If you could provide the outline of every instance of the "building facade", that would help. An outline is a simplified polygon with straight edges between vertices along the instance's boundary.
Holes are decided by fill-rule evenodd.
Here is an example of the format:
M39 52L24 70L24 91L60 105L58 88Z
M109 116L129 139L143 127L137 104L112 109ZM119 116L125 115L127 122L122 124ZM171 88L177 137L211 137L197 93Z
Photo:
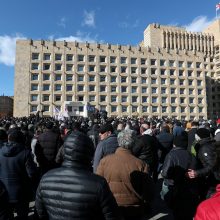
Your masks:
M11 116L9 117L13 116L13 98L8 96L3 96L5 95L1 96L0 97L0 117Z
M83 102L88 103L100 110L106 110L109 116L142 116L175 117L179 119L196 119L217 117L220 106L215 100L218 96L218 87L220 97L220 86L218 86L218 75L217 50L219 44L216 39L220 39L218 35L213 33L211 25L204 33L195 33L187 32L184 28L164 26L157 24L150 24L144 32L144 40L137 46L130 46L103 44L95 44L74 42L21 40L17 41L16 54L15 79L14 116L26 116L41 111L46 115L52 116L55 108L64 111L64 101ZM219 20L214 22L219 27Z

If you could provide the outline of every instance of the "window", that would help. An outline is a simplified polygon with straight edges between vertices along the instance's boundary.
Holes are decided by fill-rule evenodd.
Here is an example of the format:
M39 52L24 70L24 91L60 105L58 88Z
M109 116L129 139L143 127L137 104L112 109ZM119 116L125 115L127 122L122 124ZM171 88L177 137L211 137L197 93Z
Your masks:
M106 66L100 66L100 72L106 72Z
M84 70L84 65L78 65L78 70L79 72L83 72Z
M72 87L74 86L70 85L67 84L66 87L66 91L72 91Z
M43 84L43 91L47 91L50 90L50 85L48 84Z
M44 60L51 60L51 54L47 53L45 53L44 56Z
M39 58L39 53L32 53L32 60L38 60Z
M106 76L100 76L100 82L105 82L106 78Z
M56 74L55 77L55 81L60 81L61 79L61 74Z
M137 102L137 96L132 96L132 103L135 102Z
M131 58L131 64L136 64L137 60L136 58Z
M111 102L116 102L117 100L117 96L111 96Z
M116 82L116 76L111 76L111 82Z
M156 74L156 69L151 69L151 74L154 75Z
M37 110L37 106L36 105L32 105L31 108L31 112L36 112Z
M55 60L58 61L62 60L62 54L55 54Z
M127 77L121 77L121 83L126 83L127 79Z
M166 97L162 97L162 101L161 99L162 103L166 103L167 98Z
M100 92L105 92L106 90L106 86L102 86L104 85L100 86ZM115 86L115 88L116 88L116 87Z
M194 103L194 98L190 97L189 99L189 103L192 104Z
M78 85L77 89L78 87L78 91L84 91L84 86L82 85Z
M43 101L49 101L49 95L43 95Z
M100 97L100 102L105 102L106 100L106 96L102 95Z
M147 93L147 87L142 87L142 93Z
M156 106L152 106L152 111L153 113L157 113L158 111L158 107Z
M160 60L160 66L165 66L165 60Z
M197 81L197 86L202 86L202 81L200 80Z
M83 106L79 106L79 112L83 112L84 111L84 107Z
M202 113L203 112L203 108L201 107L199 107L199 113Z
M84 101L84 96L78 96L78 101ZM78 91L79 91L79 90L78 89Z
M131 90L132 93L137 93L137 87L132 87Z
M202 76L202 72L201 71L197 71L197 77L201 77Z
M31 101L37 101L38 97L38 95L31 95Z
M162 87L161 90L161 94L165 94L166 92L166 88Z
M78 60L79 62L83 62L84 60L84 55L78 55Z
M73 55L71 54L67 54L66 57L66 61L72 61L73 59Z
M194 71L188 71L188 77L191 77L193 72Z
M48 112L49 110L49 105L43 105L43 111Z
M180 80L179 83L179 85L184 85L184 80Z
M172 106L171 109L171 111L172 113L176 112L176 107Z
M48 74L43 74L43 80L50 80L50 75Z
M185 90L186 89L181 88L180 90L180 94L184 94Z
M39 90L38 89L38 84L31 84L31 91Z
M126 73L127 67L123 67L125 66L121 67L121 73Z
M179 76L183 76L184 72L183 70L179 70Z
M182 114L183 113L185 112L185 107L181 107L180 109Z
M146 74L147 72L147 68L141 68L141 74Z
M143 77L141 77L141 82L142 84L146 84L147 82L147 78Z
M175 88L171 88L170 91L171 94L175 94Z
M170 79L170 84L173 85L175 84L175 79Z
M61 101L61 95L55 95L54 100L57 101Z
M202 94L202 90L200 89L198 89L198 95L201 95Z
M173 76L175 72L175 70L174 69L170 69L170 76Z
M201 64L200 62L196 62L196 68L200 68Z
M59 84L55 84L55 91L61 91L61 85Z
M43 70L50 70L50 64L46 63L44 63L43 66Z
M157 103L157 97L152 97L152 103Z
M166 79L162 78L161 80L161 84L166 84Z
M137 73L137 68L135 67L131 67L131 73L133 74Z
M132 112L137 112L137 108L138 110L137 106L132 106Z
M72 96L71 95L67 95L66 97L66 101L72 101Z
M112 73L116 72L116 67L115 66L111 66L110 69L111 74Z
M167 107L166 106L162 106L162 113L168 112L167 111Z
M145 65L146 63L146 59L145 58L141 58L141 65Z
M189 95L192 95L193 93L193 89L189 89Z
M156 65L156 59L151 59L151 65Z
M203 103L203 99L202 98L198 98L198 104L202 104Z
M176 98L175 97L171 97L171 103L174 104L176 103Z
M38 70L39 68L39 64L37 63L32 63L31 69L34 70Z
M94 55L90 55L89 58L89 62L95 62L95 56Z
M73 79L73 75L67 74L66 77L66 81L72 81Z
M95 70L95 66L93 65L89 65L89 72L94 72Z
M72 71L73 67L73 65L71 64L67 64L66 67L66 71Z
M122 96L121 101L123 102L127 102L127 96Z
M121 64L126 64L127 60L127 58L125 57L121 57Z
M194 112L194 108L192 107L190 107L190 113L193 113Z
M55 64L55 70L57 71L61 71L62 67L62 65L60 64Z
M156 84L157 83L157 79L156 78L152 78L151 81L152 84Z
M90 93L91 91L95 91L95 86L93 85L89 85L89 89Z
M94 102L95 100L95 96L94 95L90 95L89 98L89 102Z
M93 76L89 76L89 82L94 82L95 80L95 76L91 75Z
M117 110L117 106L111 106L111 112L116 112Z
M193 85L193 80L188 80L188 85L191 86Z
M84 76L82 75L78 75L78 82L84 81Z
M136 77L132 77L131 80L132 83L137 83L137 78Z
M31 76L31 80L38 80L38 74L32 74Z
M126 86L122 86L121 88L121 92L124 93L128 92L127 91L127 87Z
M122 106L122 112L127 112L127 106Z
M185 103L185 98L180 97L182 98L180 98L180 103L183 104Z
M172 67L174 67L175 63L175 61L174 60L170 60L169 62L169 66Z
M166 71L165 69L161 69L160 72L161 75L165 75Z
M116 63L116 57L111 56L110 59L110 63Z
M147 101L147 96L142 96L142 103L148 102Z
M100 56L100 62L106 62L106 56Z
M188 68L192 68L192 62L187 62L187 66Z
M179 61L179 68L182 68L184 63L183 61Z
M158 93L157 92L157 88L154 88L153 86L152 90L152 94Z
M142 111L143 113L148 111L148 107L146 106L142 106Z

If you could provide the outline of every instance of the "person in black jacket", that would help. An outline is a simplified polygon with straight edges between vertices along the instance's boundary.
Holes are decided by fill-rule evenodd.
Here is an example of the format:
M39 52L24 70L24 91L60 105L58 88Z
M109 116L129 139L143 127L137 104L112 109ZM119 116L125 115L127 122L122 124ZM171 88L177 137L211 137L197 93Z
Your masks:
M161 174L164 179L161 193L161 197L173 211L174 217L175 220L192 220L196 210L199 201L198 194L196 189L196 185L191 182L185 175L188 170L195 168L196 163L193 157L187 150L188 143L188 139L187 132L184 131L179 135L174 138L173 148L171 150L166 156L165 160L163 165Z
M195 135L197 130L198 130L198 124L199 126L198 122L194 121L191 123L192 126L190 130L188 132L188 146L187 150L190 152L191 152L191 148L193 143L194 143L195 139Z
M102 177L92 173L92 167L91 163L94 152L93 144L89 137L78 131L71 133L66 139L64 143L64 161L61 167L51 170L44 175L38 187L36 198L36 210L40 219L48 218L51 220L72 220L76 219L91 220L101 220L99 219L114 220L119 219L117 203L111 192L105 179Z
M215 141L210 137L210 133L208 129L204 128L201 128L197 130L195 137L197 144L195 145L195 149L197 161L198 165L197 164L197 169L189 169L188 173L188 177L192 179L197 178L200 184L200 186L201 200L206 198L210 196L215 190L216 185L220 182L220 180L217 180L214 174L214 171L217 160L217 156L216 152Z
M2 129L0 129L0 149L2 147L5 142L7 142L7 138L8 138L6 131Z
M34 163L32 158L31 151L25 148L24 143L24 138L22 132L17 130L10 131L8 138L8 143L5 143L1 149L0 147L0 181L2 182L8 193L10 207L17 212L18 219L23 220L27 219L29 208L29 202L32 198L33 192L32 184L36 177L36 167Z

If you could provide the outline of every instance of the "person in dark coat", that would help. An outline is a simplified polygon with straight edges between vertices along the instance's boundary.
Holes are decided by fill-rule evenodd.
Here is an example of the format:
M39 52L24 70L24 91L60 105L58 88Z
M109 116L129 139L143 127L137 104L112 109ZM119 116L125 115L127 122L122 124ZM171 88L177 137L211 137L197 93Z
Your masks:
M196 132L198 129L198 124L199 126L198 122L194 121L191 123L192 126L190 130L188 132L188 148L187 148L189 152L191 152L191 148L193 143L195 140L195 136Z
M8 139L8 143L4 144L0 151L0 180L4 185L8 193L10 207L16 211L19 219L23 220L27 219L29 208L29 202L32 198L33 194L32 183L36 177L36 167L34 163L32 158L31 151L26 149L24 145L24 138L22 132L17 130L14 130L9 134Z
M183 129L182 125L180 121L176 121L176 122L173 129L173 135L174 137L180 135L182 135L180 134L184 131L184 127Z
M66 139L64 143L64 154L65 152L64 161L61 167L51 170L45 174L42 178L38 188L35 202L36 206L36 210L40 219L48 218L51 220L71 220L75 219L92 220L101 220L99 219L114 220L119 219L118 212L118 207L116 201L111 192L105 179L102 177L92 173L92 168L91 163L94 153L94 149L92 141L85 134L78 132L72 132Z
M39 135L37 145L36 143L35 149L35 153L37 158L37 162L38 162L40 167L41 173L42 174L46 173L49 170L57 167L57 165L55 161L56 157L56 156L61 145L61 139L60 134L54 132L53 129L53 122L47 122L45 126L46 126L46 131Z
M100 141L96 148L94 158L93 164L93 168L94 174L96 171L100 161L103 157L108 155L114 153L118 147L118 144L117 137L113 132L113 126L109 123L102 126L99 131Z
M10 211L8 199L8 194L5 187L1 181L0 182L0 219L3 220L8 220L12 219L13 215L12 211L11 213Z
M0 129L0 149L2 147L5 142L7 142L7 138L8 138L6 131L2 129Z
M201 200L206 198L210 196L215 190L216 185L220 182L220 180L217 180L215 176L214 171L217 160L217 156L216 152L215 141L210 137L210 133L208 129L204 128L199 128L196 133L195 138L197 140L197 144L195 145L195 149L197 161L198 164L196 169L189 169L188 174L188 178L195 179L196 177L200 184L200 188Z
M174 139L173 147L166 157L163 165L161 174L164 179L161 194L161 198L166 201L167 205L173 210L174 218L176 220L192 220L195 213L196 208L199 202L199 197L196 189L196 185L191 182L185 175L188 169L193 169L196 165L195 158L187 151L188 141L188 137L187 132L183 131L181 135L176 136Z

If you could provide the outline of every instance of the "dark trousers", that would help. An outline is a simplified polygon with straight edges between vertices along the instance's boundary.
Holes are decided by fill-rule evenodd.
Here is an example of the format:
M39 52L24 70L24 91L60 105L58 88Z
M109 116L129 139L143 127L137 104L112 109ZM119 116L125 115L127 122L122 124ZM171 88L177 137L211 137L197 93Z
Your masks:
M11 203L9 204L12 214L14 211L17 215L17 220L28 220L29 206L29 202L20 202L16 203Z

